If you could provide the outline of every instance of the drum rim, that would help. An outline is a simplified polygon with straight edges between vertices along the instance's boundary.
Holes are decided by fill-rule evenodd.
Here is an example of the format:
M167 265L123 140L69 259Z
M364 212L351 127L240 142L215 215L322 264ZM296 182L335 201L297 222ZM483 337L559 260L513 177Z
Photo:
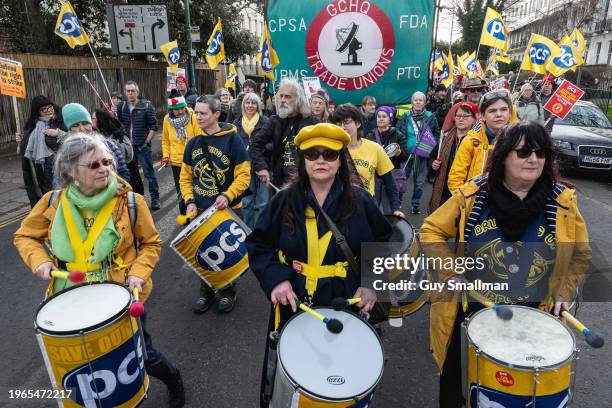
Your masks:
M489 310L489 308L482 309L473 314L468 320L466 327L466 337L469 343L468 347L471 345L481 355L490 361L502 366L520 371L528 372L541 371L553 371L563 367L574 360L577 353L576 344L576 339L574 333L568 327L553 316L539 309L520 305L506 305L509 306L527 309L538 312L544 315L549 316L557 321L569 334L572 340L572 351L568 357L562 361L553 365L537 366L527 366L511 364L503 361L492 356L478 347L472 339L469 332L469 326L473 318L477 315L485 311Z
M415 242L418 231L406 218L392 214L385 214L384 216L387 220L391 219L400 221L404 221L407 225L408 224L412 231L412 237L408 244L404 249L403 247L402 253L409 251L412 246ZM401 242L391 241L387 241L387 243L395 243L399 244Z
M408 303L404 305L400 305L396 306L391 305L389 309L389 318L404 318L413 314L417 312L424 306L429 302L430 296L429 291L423 291L423 293L413 302ZM421 303L417 308L408 312L403 312L402 308L410 306ZM431 280L431 274L429 270L425 269L425 277L429 280ZM398 312L396 315L393 311L398 310Z
M82 287L87 286L103 284L110 284L119 286L129 292L125 285L112 281L106 281L104 282L88 282L75 285L52 295L39 304L34 315L35 330L44 334L56 337L69 337L81 334L81 333L98 331L100 329L114 322L124 316L129 310L130 301L127 302L126 306L113 316L101 322L94 325L76 330L62 331L51 330L38 326L37 321L37 317L42 308L49 302L60 295L72 290Z
M383 375L385 366L384 351L384 346L380 337L372 325L368 321L363 319L355 313L346 309L341 311L342 312L352 315L365 323L368 328L372 331L379 343L381 348L383 359L381 370L375 384L362 393L348 398L334 398L328 397L312 392L296 382L293 378L287 371L282 361L280 351L280 343L282 335L290 322L306 312L296 313L290 318L287 321L279 334L279 339L277 349L278 366L282 371L295 390L299 390L304 394L322 401L339 402L352 401L356 398L366 396L374 390L379 385ZM325 309L334 310L329 306L317 306L311 308L315 310L320 309Z

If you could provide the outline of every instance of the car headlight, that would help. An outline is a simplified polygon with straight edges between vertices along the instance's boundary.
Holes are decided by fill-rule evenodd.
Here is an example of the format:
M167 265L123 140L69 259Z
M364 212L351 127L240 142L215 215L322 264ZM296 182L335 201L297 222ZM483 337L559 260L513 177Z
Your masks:
M556 140L553 141L553 144L556 148L568 150L573 150L573 147L571 143L569 142L556 139Z

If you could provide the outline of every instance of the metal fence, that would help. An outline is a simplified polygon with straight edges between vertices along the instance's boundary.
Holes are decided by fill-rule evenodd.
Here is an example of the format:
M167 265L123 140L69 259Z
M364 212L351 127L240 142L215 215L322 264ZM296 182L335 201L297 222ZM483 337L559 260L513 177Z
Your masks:
M23 62L27 95L27 99L17 99L18 103L17 116L15 113L11 97L0 95L0 147L14 141L14 134L17 130L17 117L22 127L30 113L30 100L37 95L44 95L60 106L72 102L79 102L91 111L101 106L99 101L83 77L85 74L104 99L108 99L103 83L92 58L23 54L0 54L1 56ZM166 64L146 61L132 61L100 60L101 69L111 92L121 90L120 81L122 70L124 81L133 80L138 83L142 95L150 100L156 108L160 119L166 112ZM198 89L200 93L213 93L223 79L220 72L207 69L196 69Z
M607 89L603 88L598 89L588 88L583 88L585 94L582 99L589 101L593 103L599 107L605 115L607 113L609 104L612 104L612 86L609 86Z

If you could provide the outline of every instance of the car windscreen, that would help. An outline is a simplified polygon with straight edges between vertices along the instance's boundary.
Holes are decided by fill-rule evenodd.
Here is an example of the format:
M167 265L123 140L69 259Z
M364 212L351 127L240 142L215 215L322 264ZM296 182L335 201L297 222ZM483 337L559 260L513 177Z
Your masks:
M609 119L598 109L593 107L581 105L575 105L564 120L558 118L555 120L555 124L578 126L583 126L601 128L612 128L612 125Z

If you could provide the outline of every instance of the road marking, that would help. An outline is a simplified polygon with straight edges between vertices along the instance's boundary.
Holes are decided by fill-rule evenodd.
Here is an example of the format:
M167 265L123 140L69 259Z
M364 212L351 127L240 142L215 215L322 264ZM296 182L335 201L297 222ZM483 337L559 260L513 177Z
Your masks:
M595 203L611 212L612 212L612 206L609 205L591 197L585 194L580 188L576 187L576 189L582 194L578 197L582 197Z
M20 221L23 219L29 214L30 210L27 210L11 217L11 218L0 223L0 229L1 229L16 222Z

